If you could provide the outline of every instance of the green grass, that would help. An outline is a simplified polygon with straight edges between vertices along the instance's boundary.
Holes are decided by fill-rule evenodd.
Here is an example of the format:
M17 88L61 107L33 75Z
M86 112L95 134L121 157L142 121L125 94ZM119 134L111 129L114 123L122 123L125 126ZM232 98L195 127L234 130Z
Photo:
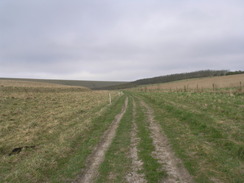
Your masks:
M238 95L230 98L227 94L194 93L140 93L141 96L145 98L146 101L152 105L155 111L156 119L161 125L169 139L175 152L183 161L186 167L192 175L194 175L196 182L215 182L218 180L222 182L244 182L243 169L244 166L243 161L244 145L243 141L244 137L243 132L244 112L242 107L244 102L243 95Z
M132 103L130 98L129 100L128 107L125 114L120 122L116 135L110 147L105 156L105 160L104 161L101 165L99 169L100 174L96 182L100 183L115 182L119 183L126 182L126 176L130 171L131 163L130 154L129 156L130 148L130 136L132 125Z
M158 160L153 157L152 154L155 150L155 147L154 147L152 138L150 136L149 125L147 121L146 115L146 113L145 109L137 102L136 122L136 123L138 127L138 136L140 140L138 147L138 153L139 159L143 160L143 172L145 175L146 180L147 178L148 183L154 183L159 182L163 179L162 178L166 176L166 174L162 169L161 165L159 164Z

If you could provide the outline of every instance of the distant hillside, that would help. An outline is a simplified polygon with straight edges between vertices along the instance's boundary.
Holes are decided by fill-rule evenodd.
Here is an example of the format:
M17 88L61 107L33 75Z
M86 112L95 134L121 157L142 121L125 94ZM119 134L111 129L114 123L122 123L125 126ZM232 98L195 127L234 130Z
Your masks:
M91 81L73 80L64 80L40 79L28 79L10 78L0 78L2 80L8 80L25 81L38 82L42 82L56 84L72 86L81 86L86 87L91 89L104 88L113 86L118 85L124 84L127 82L122 82L104 81Z
M117 89L123 89L130 88L142 85L153 84L164 83L181 80L196 78L210 77L219 76L230 75L244 73L244 71L238 71L232 72L225 70L201 70L203 71L198 71L186 73L175 74L163 76L156 77L143 79L137 80L133 82L123 84L115 86L106 87L98 88L101 89L106 89L110 90Z
M230 75L221 76L209 77L197 78L181 80L170 82L158 84L141 85L143 86L136 88L140 91L145 90L143 91L147 90L154 91L152 90L171 91L203 91L205 90L214 91L218 89L224 89L228 88L228 90L220 90L222 91L226 91L230 92L235 91L241 92L243 89L244 78L244 74L228 74Z
M58 84L41 82L28 81L18 80L14 80L0 79L0 91L3 92L71 92L78 91L76 92L86 91L90 91L90 89L86 87L82 86L71 86Z
M131 82L125 82L103 81L93 81L71 80L64 80L42 79L30 79L8 78L0 78L0 80L8 80L25 81L40 82L56 84L72 86L80 86L95 90L113 90L131 88L136 87L142 85L152 84L165 83L182 80L196 78L212 77L217 76L233 75L240 74L244 73L244 71L238 71L216 70L203 70L201 71L197 71L193 72L185 73L174 74L156 77L142 79Z

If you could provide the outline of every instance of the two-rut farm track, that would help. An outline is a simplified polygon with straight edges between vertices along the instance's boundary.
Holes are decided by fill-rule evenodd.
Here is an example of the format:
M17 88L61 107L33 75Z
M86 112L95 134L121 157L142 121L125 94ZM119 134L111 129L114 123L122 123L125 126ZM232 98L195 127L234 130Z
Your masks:
M117 129L122 118L126 111L128 103L128 99L127 97L124 105L120 113L116 115L116 116L114 120L109 128L104 134L101 141L98 145L94 150L90 157L88 159L87 164L87 168L83 174L74 182L76 183L90 183L94 181L98 174L98 170L99 166L102 162L104 159L105 154L109 147L116 133L116 129Z
M194 181L188 172L184 167L180 159L177 158L171 148L167 138L164 134L159 124L154 120L153 109L149 107L150 106L140 99L140 102L136 103L133 99L133 119L131 119L132 127L130 135L131 143L130 152L128 152L128 155L131 160L131 169L129 173L125 177L126 182L133 183L146 183L147 181L142 171L143 167L143 161L139 159L138 155L138 151L137 147L140 140L137 134L138 130L135 122L136 110L138 106L144 109L148 126L155 150L152 155L160 164L163 170L164 170L168 176L159 182L172 183L176 182L183 183L190 183ZM92 154L88 158L86 162L86 168L77 178L73 183L91 183L95 181L99 175L99 168L101 164L104 160L105 155L111 144L116 135L117 130L121 120L126 112L128 104L128 99L127 97L120 113L115 116L115 118L108 129L107 129L102 137L100 142L94 149Z
M167 138L166 136L161 129L161 128L158 123L154 120L153 111L145 102L141 101L141 105L146 109L147 116L147 120L149 124L149 127L155 148L154 156L164 168L168 176L161 182L170 183L189 183L193 182L193 181L190 175L186 169L184 168L183 164L180 159L175 156L174 153L171 148Z

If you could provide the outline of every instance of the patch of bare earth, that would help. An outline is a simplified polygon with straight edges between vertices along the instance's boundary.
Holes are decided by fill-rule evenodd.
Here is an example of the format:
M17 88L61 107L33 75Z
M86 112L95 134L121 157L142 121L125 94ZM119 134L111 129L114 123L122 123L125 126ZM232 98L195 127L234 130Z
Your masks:
M112 142L112 141L116 134L116 131L122 118L126 111L128 103L128 98L126 98L125 103L120 113L116 115L115 119L114 120L107 131L104 134L101 141L94 150L92 154L89 157L87 161L86 166L87 167L77 179L72 183L90 183L94 182L98 174L99 165L103 162L105 154L107 151Z
M167 183L191 183L194 181L193 180L189 173L185 168L183 165L182 161L178 158L177 158L171 148L167 138L166 136L161 129L160 125L154 120L153 110L143 101L141 101L141 105L146 109L147 116L149 124L149 128L151 132L151 136L153 140L153 143L155 147L154 157L157 159L167 173L168 176L164 179L163 178L162 182Z
M132 168L131 166L132 171L126 176L127 181L130 183L145 183L147 182L144 177L145 177L144 174L138 172L143 169L143 163L138 157L138 151L137 147L139 143L140 139L137 136L137 126L135 122L136 108L135 102L133 100L133 116L131 136L131 143L130 152L130 156L132 160Z

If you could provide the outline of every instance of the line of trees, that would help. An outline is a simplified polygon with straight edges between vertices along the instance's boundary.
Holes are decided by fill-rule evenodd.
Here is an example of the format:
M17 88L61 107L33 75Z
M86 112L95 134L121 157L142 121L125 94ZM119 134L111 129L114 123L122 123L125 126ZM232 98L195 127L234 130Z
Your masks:
M227 72L226 75L231 75L240 74L244 74L244 71L238 70L240 71L237 71Z

